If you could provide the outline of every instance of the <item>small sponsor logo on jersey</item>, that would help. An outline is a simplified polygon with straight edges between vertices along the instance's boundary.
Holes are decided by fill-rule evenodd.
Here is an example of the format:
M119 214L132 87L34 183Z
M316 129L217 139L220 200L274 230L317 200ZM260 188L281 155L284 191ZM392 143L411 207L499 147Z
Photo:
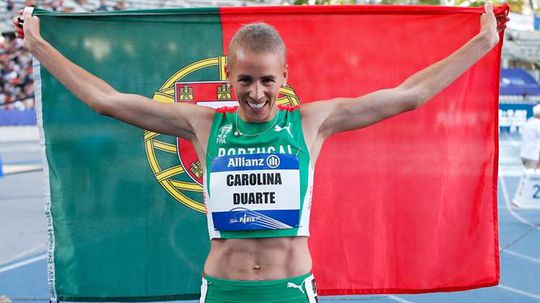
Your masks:
M266 162L267 166L271 168L277 168L279 166L280 162L280 158L276 155L271 155L267 157Z
M280 132L284 130L286 130L288 134L289 134L291 138L295 138L294 137L291 131L291 122L289 122L287 126L282 127L278 125L276 125L274 131L276 132Z
M231 218L229 221L229 223L236 223L247 224L254 223L261 220L261 218L260 216L256 216L245 214L243 216L236 218Z
M240 217L240 223L246 224L248 223L252 223L256 222L262 218L260 216L256 216L252 217L253 216L249 216L246 214L243 215L245 216Z
M219 129L219 133L216 138L216 143L222 144L226 144L227 135L231 132L232 128L232 124L226 124Z
M303 282L301 283L303 284L298 285L293 283L294 282L288 282L287 284L287 288L295 288L299 290L303 293L305 293L302 287L302 285L303 285L305 281Z

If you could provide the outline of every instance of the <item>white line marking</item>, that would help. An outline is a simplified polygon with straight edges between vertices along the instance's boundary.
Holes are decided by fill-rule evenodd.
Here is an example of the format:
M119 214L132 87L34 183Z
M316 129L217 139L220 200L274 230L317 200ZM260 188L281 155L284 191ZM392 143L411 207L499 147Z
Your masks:
M7 260L3 260L0 264L0 268L5 264L10 263L16 260L24 258L30 255L35 254L39 252L43 252L46 251L47 247L47 243L44 243L33 247L14 256Z
M45 254L43 255L38 256L28 259L29 260L24 260L4 267L0 267L0 273L8 271L14 269L33 263L47 258L47 254Z
M504 176L507 177L521 177L523 174L523 169L521 168L509 168L504 172ZM502 174L502 171L501 172Z
M540 259L539 259L525 255L515 252L511 250L506 249L501 252L506 253L507 253L514 256L530 261L535 263L540 264Z
M500 284L498 287L508 291L512 292L525 296L539 300L540 300L540 295L538 295L527 292L507 286Z
M31 165L4 165L4 174L7 175L11 175L21 173L38 171L42 170L41 164L33 164Z
M392 295L390 295L389 298L393 300L397 301L401 303L414 303L413 301L409 301L399 297Z

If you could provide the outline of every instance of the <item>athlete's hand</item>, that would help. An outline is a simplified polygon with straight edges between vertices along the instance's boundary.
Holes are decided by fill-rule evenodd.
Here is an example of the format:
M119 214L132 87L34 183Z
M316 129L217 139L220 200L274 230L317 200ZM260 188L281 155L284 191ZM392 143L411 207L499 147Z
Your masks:
M40 33L40 24L38 16L32 16L32 9L27 7L23 10L19 11L18 15L12 19L12 23L14 24L17 37L24 39L24 43L23 44L26 49L31 52L34 45L42 39Z
M500 38L499 33L503 31L506 27L506 23L509 19L505 14L501 14L496 16L493 10L493 6L490 0L488 0L484 6L484 12L481 16L481 28L480 32L481 36L485 38L489 43L492 47L498 43Z

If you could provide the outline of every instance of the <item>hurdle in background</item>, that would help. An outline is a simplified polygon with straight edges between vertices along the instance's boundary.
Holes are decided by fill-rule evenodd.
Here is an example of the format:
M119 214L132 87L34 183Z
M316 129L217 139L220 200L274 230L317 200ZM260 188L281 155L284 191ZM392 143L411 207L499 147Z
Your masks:
M518 188L514 197L512 201L512 205L516 208L521 209L540 209L540 169L526 169L523 174L518 185Z

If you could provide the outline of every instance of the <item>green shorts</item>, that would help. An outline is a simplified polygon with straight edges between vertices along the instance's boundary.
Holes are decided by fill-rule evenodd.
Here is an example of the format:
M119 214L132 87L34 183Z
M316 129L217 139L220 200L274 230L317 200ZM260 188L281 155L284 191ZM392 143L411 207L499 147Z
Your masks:
M251 303L255 302L260 303L314 303L318 302L315 282L312 274L309 273L305 275L275 280L251 281L229 280L217 278L206 275L202 278L201 294L200 303Z

